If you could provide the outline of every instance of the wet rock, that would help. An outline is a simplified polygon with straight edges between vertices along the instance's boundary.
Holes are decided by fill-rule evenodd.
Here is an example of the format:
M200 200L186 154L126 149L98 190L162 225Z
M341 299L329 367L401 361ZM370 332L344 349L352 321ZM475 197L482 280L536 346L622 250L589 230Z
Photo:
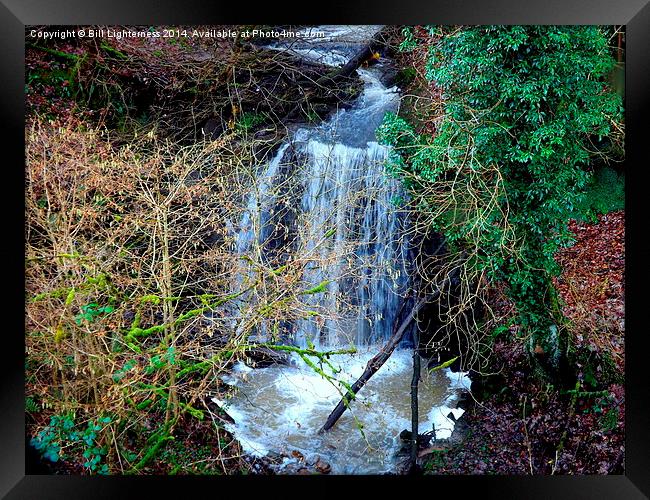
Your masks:
M274 365L284 365L286 366L291 364L291 360L290 356L283 352L276 351L266 347L260 347L246 351L246 364L256 368L262 368Z
M204 401L212 415L227 423L235 424L235 420L225 411L217 401L216 398L208 396Z
M423 434L418 434L417 441L419 449L428 446L433 436L432 434L427 433ZM410 444L412 440L412 432L405 429L401 432L399 436L402 441L406 443Z
M222 135L224 131L224 127L222 121L215 118L209 118L201 128L203 136L209 140L216 140Z
M275 463L281 463L283 459L285 457L281 454L271 450L266 454L266 458Z
M332 468L330 464L317 455L308 459L304 454L297 450L293 450L287 455L283 455L286 457L293 460L289 463L284 464L279 472L279 473L293 475L303 475L328 474L331 472Z
M393 64L384 64L382 70L383 68L382 74L380 78L380 82L386 87L389 88L397 84L398 71L397 67Z
M319 457L317 457L317 459L314 465L314 468L319 472L323 474L329 474L331 471L331 465L328 463L324 461Z

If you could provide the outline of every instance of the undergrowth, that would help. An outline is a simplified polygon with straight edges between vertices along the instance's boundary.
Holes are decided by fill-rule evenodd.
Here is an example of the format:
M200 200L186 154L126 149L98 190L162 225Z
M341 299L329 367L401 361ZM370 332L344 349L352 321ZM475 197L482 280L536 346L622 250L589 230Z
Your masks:
M211 396L225 397L227 390L217 378L237 360L245 358L253 347L247 337L262 327L275 332L282 321L319 317L307 302L312 295L325 293L327 283L311 283L304 278L303 268L319 257L303 256L278 268L259 260L257 246L247 255L238 255L228 222L241 220L251 186L251 166L261 161L254 143L243 141L236 131L218 141L205 141L187 147L147 133L119 147L111 143L109 131L78 122L54 122L38 118L27 127L26 174L26 410L30 415L32 442L46 460L85 473L140 474L174 469L175 464L165 464L163 451L175 440L190 440L192 427L205 436L218 436L212 451L214 474L241 470L241 450L222 426L228 415L211 401ZM313 349L293 349L319 371L329 355ZM266 348L275 348L271 337Z
M582 221L597 222L597 216L620 210L625 209L625 174L608 167L604 167L595 171L585 188L584 198L579 202L575 208L575 218Z

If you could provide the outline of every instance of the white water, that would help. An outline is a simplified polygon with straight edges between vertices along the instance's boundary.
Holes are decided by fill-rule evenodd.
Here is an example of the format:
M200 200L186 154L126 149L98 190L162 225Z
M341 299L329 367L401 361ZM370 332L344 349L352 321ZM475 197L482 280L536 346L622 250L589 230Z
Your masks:
M248 200L248 209L239 224L236 247L240 255L250 251L256 238L261 245L269 237L276 185L289 174L297 178L300 194L291 201L297 209L298 228L295 243L301 255L318 256L317 263L306 266L303 279L314 285L329 280L326 293L309 295L310 307L329 312L326 321L300 320L293 325L293 341L304 348L310 342L323 349L354 344L360 350L359 354L334 356L331 362L342 370L336 377L351 384L361 374L368 361L392 333L408 283L405 261L406 245L402 219L393 202L402 193L399 181L386 175L384 163L389 149L376 142L375 131L386 112L397 109L399 95L397 87L387 88L381 83L382 66L357 70L364 83L363 92L350 109L337 111L320 125L295 129L273 159L259 170L255 192ZM270 452L289 454L296 449L308 458L317 455L331 464L333 473L373 474L395 471L400 431L410 428L410 383L412 367L411 351L398 349L364 388L333 429L321 437L316 433L341 397L342 387L333 385L296 356L294 367L278 366L252 370L241 363L227 380L236 390L228 400L221 402L236 422L230 429L248 452L260 456ZM430 375L423 370L419 401L422 433L435 429L437 439L450 436L454 423L446 417L452 412L457 419L463 411L453 407L461 391L468 389L469 379L445 370ZM332 65L344 64L377 31L379 27L321 27L327 37L294 42L289 48L296 54ZM334 235L324 242L322 234L335 229ZM300 167L292 163L298 156L304 159ZM287 46L278 44L271 48L286 50ZM356 426L362 422L365 438ZM256 334L265 336L264 326Z
M305 456L307 462L315 462L317 456L329 463L334 474L377 474L393 472L404 457L397 455L401 445L399 435L402 430L411 428L410 397L410 381L412 370L412 358L410 350L398 350L370 380L332 430L322 435L316 433L341 397L338 389L297 358L295 367L277 366L254 370L241 363L226 380L237 389L234 396L226 401L218 401L234 419L237 424L228 426L240 442L246 452L256 456L265 456L269 451L291 456L291 451L297 450ZM419 392L420 434L435 429L436 439L449 438L455 423L447 417L451 412L457 420L464 410L455 408L455 403L461 393L469 388L469 379L461 374L443 370L429 374L423 369ZM354 380L361 374L367 362L376 352L377 346L355 355L340 355L333 361L343 369L340 375L343 380ZM363 425L365 439L358 429L355 418ZM296 459L286 458L285 465Z
M311 320L299 321L294 332L296 344L306 346L308 340L317 345L365 345L389 338L407 283L405 266L406 248L401 227L404 222L394 204L401 192L400 181L387 175L384 164L389 150L376 142L375 132L386 112L396 110L400 96L396 87L386 88L380 81L381 67L357 70L364 83L363 91L351 109L340 109L319 126L305 126L292 131L286 143L279 148L273 159L259 170L256 189L250 197L236 237L236 249L241 255L250 252L256 239L259 247L269 241L275 228L273 209L278 186L288 178L297 179L299 193L291 202L299 208L295 240L298 254L315 259L304 271L304 282L313 286L328 280L327 293L313 296L310 304L328 312L329 318L321 324ZM325 32L326 37L291 43L289 47L277 44L273 48L293 51L300 56L335 64L347 61L380 27L334 27L323 26L316 29ZM305 164L293 165L297 156L306 158ZM325 242L322 235L332 230L335 234Z

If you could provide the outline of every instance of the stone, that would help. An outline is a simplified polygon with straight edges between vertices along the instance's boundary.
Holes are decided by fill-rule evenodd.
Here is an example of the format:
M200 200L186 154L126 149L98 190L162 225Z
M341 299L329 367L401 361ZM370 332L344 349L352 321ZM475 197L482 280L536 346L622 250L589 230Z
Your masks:
M319 472L323 474L329 474L331 471L331 465L328 463L324 461L319 457L317 457L317 459L314 465L315 469Z

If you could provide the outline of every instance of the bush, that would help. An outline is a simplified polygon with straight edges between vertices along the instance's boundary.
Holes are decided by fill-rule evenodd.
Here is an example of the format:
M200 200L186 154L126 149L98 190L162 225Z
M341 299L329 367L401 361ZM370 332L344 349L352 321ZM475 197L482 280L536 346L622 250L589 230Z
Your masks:
M108 465L101 463L107 453L107 447L99 444L102 440L102 432L111 421L111 417L101 417L96 421L90 420L85 428L77 426L73 415L67 414L65 415L55 415L51 417L49 425L39 432L36 437L32 439L31 443L42 456L52 462L56 462L70 454L82 454L85 460L83 465L90 473L108 474Z
M62 458L76 459L91 473L132 466L147 455L148 447L129 459L126 448L127 434L134 429L144 437L156 430L156 425L178 421L179 415L203 419L194 402L201 395L200 380L213 378L213 370L223 367L234 351L212 343L213 349L207 354L200 347L214 333L201 325L202 313L214 309L216 301L226 305L230 294L233 256L224 226L225 206L237 207L239 193L230 189L236 183L238 159L218 142L184 146L146 136L122 146L110 145L103 130L72 123L45 123L37 119L27 131L26 172L26 304L27 396L43 402L43 417L51 417L49 426L34 429L34 444L44 457L54 462ZM72 416L83 417L93 428L79 428Z
M562 339L555 325L562 321L550 278L559 271L554 258L556 250L572 241L566 224L581 200L590 179L586 169L592 159L592 137L614 136L621 127L613 127L622 116L620 97L608 87L607 76L614 66L603 29L592 26L479 26L448 30L432 48L427 64L427 78L443 90L444 112L433 136L417 134L413 125L390 113L379 131L380 140L395 147L388 167L403 177L418 207L459 254L465 254L464 265L489 282L505 281L510 298L516 303L521 336L527 338L530 350L556 369L563 351Z

